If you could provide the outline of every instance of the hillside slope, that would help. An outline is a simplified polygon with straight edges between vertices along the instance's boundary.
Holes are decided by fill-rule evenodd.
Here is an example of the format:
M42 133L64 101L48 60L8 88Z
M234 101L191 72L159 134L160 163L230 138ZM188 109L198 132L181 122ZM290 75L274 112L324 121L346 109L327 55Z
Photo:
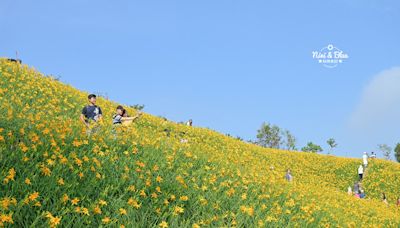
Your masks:
M78 118L82 107L86 104L87 94L43 75L27 66L0 59L0 179L0 225L20 227L25 226L41 227L54 226L114 226L138 227L159 226L163 227L238 226L242 227L271 226L393 226L400 224L400 212L394 204L400 186L398 182L400 168L398 164L377 159L372 161L366 178L363 183L368 199L362 200L346 195L347 187L353 184L357 177L356 169L362 160L262 148L223 135L208 129L180 125L146 114L131 126L115 128L111 125L111 118L117 103L99 98L97 104L103 108L104 119L97 134L88 137ZM294 173L294 182L288 184L283 177L287 167ZM381 192L387 193L390 205L386 206L379 200ZM132 116L137 110L128 109Z

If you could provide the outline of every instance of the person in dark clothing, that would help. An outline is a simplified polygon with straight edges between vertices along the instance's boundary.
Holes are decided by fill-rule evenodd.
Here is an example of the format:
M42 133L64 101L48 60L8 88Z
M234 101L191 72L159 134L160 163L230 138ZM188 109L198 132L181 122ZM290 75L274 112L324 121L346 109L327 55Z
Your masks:
M387 205L388 205L388 201L387 200L386 195L383 191L382 193L382 201Z
M97 122L101 120L102 116L102 111L100 107L96 105L96 95L92 94L88 95L89 105L85 106L82 110L82 112L80 118L81 122L87 127L90 127L90 122L92 121Z

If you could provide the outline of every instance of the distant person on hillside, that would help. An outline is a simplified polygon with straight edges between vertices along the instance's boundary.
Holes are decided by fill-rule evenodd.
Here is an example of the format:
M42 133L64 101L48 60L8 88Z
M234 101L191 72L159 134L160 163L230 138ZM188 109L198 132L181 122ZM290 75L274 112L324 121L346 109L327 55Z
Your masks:
M376 156L375 152L371 152L370 158L373 159L377 158L376 157Z
M364 152L363 157L363 162L364 168L366 168L368 164L368 156L367 152Z
M354 190L354 193L357 193L359 191L360 187L360 186L359 182L355 182L353 190Z
M115 124L122 124L122 119L126 111L120 104L118 107L117 105L116 111L116 115L115 113L112 119L112 123Z
M170 137L171 131L169 128L166 128L162 131L167 135L165 136Z
M358 169L359 180L361 181L363 178L364 170L363 165L360 165Z
M188 141L189 140L185 138L186 134L185 132L180 132L179 136L180 138L180 143L187 143Z
M365 193L363 189L361 189L360 192L360 198L363 199L366 197Z
M351 186L349 186L347 191L348 195L352 195L353 194Z
M355 195L353 195L357 198L361 198L360 193L360 191L355 192Z
M192 126L193 122L191 118L190 120L187 121L186 125L188 126Z
M386 196L384 192L382 192L382 201L386 204L388 205L388 202Z
M293 175L292 177L291 170L289 169L287 169L287 171L285 175L285 179L290 182L293 180Z
M124 106L119 105L118 107L117 105L116 113L113 117L112 123L115 124L128 124L140 117L141 113L142 112L138 112L134 117L129 117L126 110L122 107Z
M81 122L88 128L88 134L92 133L92 129L90 127L91 122L95 122L95 123L101 120L102 118L102 111L100 107L96 105L96 95L92 94L91 93L88 97L89 105L85 106L82 110L82 112L80 118Z
M397 206L400 206L400 197L398 197L396 203Z

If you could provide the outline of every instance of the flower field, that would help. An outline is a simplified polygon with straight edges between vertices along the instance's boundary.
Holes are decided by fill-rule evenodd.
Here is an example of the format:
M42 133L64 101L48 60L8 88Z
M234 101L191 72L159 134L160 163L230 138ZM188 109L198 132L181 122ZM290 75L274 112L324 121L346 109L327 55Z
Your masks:
M352 186L357 178L357 168L362 160L299 152L294 152L263 148L237 140L208 129L177 124L145 113L130 126L113 127L110 120L118 103L99 98L98 105L102 108L104 119L97 127L98 132L88 137L83 125L78 119L82 108L86 103L88 94L44 75L27 66L0 59L0 226L11 227L81 227L85 226L102 227L320 227L391 227L400 225L400 211L394 203L400 194L400 166L395 163L376 159L372 161L362 184L368 199L357 199L347 194L347 187ZM292 170L294 181L288 184L283 177L287 168ZM385 192L388 198L389 206L380 201L380 192ZM134 115L136 110L127 108L129 114Z

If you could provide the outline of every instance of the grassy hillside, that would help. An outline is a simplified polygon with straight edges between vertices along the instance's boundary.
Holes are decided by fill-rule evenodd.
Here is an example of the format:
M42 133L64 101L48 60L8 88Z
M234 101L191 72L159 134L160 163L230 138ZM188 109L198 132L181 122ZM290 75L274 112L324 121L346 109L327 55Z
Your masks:
M399 192L400 165L378 159L372 161L366 178L363 183L368 198L361 200L346 194L347 189L357 178L357 167L362 160L261 148L223 135L208 129L184 126L145 114L131 126L114 128L111 123L111 118L117 103L100 98L97 103L103 109L104 121L99 125L100 131L96 134L88 137L83 126L78 120L81 109L86 104L87 94L43 75L29 67L0 59L0 226L33 227L63 226L176 227L229 226L248 227L261 226L290 227L319 226L398 226L400 222L400 210L394 205ZM283 177L287 167L292 170L295 180L288 184ZM380 192L386 192L390 203L388 207L380 201ZM134 115L136 110L128 109L129 114Z

